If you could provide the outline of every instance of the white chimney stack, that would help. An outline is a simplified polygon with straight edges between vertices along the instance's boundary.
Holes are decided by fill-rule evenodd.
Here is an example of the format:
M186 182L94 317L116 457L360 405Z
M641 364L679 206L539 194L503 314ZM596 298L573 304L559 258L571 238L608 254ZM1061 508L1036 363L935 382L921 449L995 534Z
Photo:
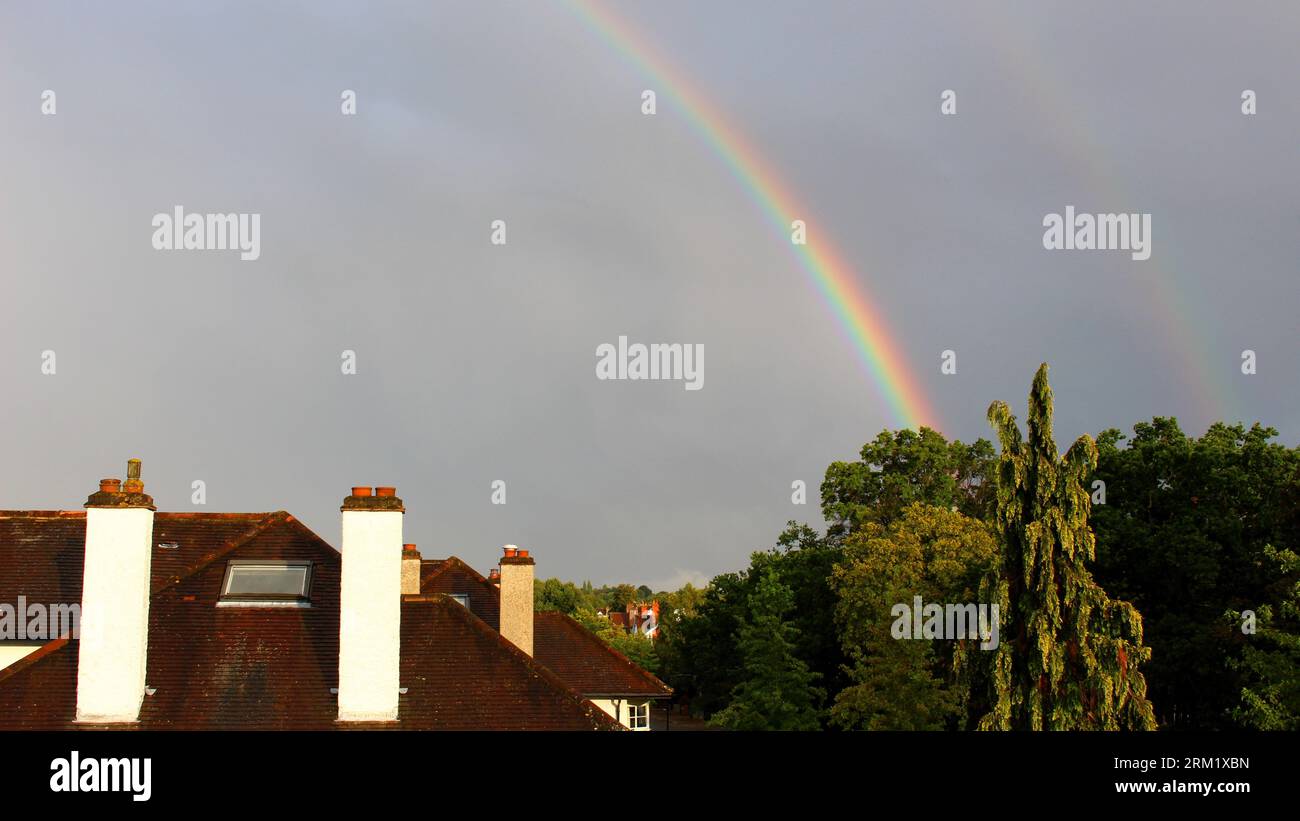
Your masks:
M119 479L102 479L99 491L87 497L84 568L77 677L76 721L86 723L136 722L139 718L146 682L154 507L152 498L144 493L140 459L130 459L125 486Z
M506 545L500 564L499 586L500 590L500 635L514 644L529 656L533 656L534 616L534 561L527 550L521 550L513 545Z
M377 487L373 496L370 487L354 487L342 506L342 575L341 580L338 706L339 722L372 722L397 721L398 714L402 572L402 525L404 508L393 487Z

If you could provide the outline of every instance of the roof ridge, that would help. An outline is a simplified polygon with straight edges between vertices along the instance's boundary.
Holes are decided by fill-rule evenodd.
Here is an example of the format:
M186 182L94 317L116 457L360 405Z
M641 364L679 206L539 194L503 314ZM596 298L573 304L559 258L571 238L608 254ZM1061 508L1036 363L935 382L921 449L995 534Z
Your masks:
M274 524L296 522L295 518L286 511L280 510L264 514L262 519L250 529L230 540L192 567L186 568L184 572L150 591L151 597L176 585L208 567L216 561L267 530Z
M444 561L444 568L450 566L453 562L471 573L477 582L486 584L490 584L489 580L478 572L474 567L453 554L448 556Z
M422 562L437 562L438 566L427 576L422 577L422 581L434 579L443 574L454 564L470 572L477 582L490 585L490 581L465 561L452 554L443 559L426 559Z
M565 682L556 674L511 642L469 610L445 594L435 593L429 596L427 600L433 604L455 614L476 630L493 640L501 647L518 658L533 672L561 691L563 695L575 701L577 705L591 716L608 723L612 728L623 729L622 725L614 720L604 711L594 705L584 696ZM422 595L420 598L411 597L408 601L422 601L426 599Z
M636 673L653 685L662 688L671 694L672 688L652 673L623 654L569 615L560 611L551 610L549 611L537 611L534 616L554 616L571 629L576 629L589 643L593 641L609 654L629 667Z
M274 513L283 511L226 512L188 511L159 511L155 513L155 518L162 516L180 518L202 518L213 519L264 518Z

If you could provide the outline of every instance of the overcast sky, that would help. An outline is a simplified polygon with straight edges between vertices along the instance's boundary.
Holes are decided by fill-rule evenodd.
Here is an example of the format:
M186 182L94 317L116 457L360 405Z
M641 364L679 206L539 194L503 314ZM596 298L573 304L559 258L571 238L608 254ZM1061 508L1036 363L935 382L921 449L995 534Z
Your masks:
M897 421L782 235L662 90L656 115L641 115L641 92L657 86L562 4L536 1L441 4L4 4L0 18L0 507L78 509L101 476L122 475L127 457L143 457L146 485L162 510L290 511L337 546L339 505L351 485L395 484L407 507L405 534L430 558L455 553L485 572L507 542L533 549L540 576L671 586L741 567L793 518L821 525L816 490L826 467ZM1300 441L1297 313L1300 306L1300 7L1293 3L910 3L646 2L606 4L743 134L806 206L811 242L831 242L890 325L902 356L950 438L992 437L983 414L992 399L1009 400L1020 416L1036 364L1051 362L1059 441L1168 414L1198 436L1213 419L1265 421L1291 446ZM704 387L595 379L596 347L619 338L704 345ZM1043 218L1065 210L1151 213L1153 256L1043 250ZM261 253L153 250L154 213L260 213ZM809 484L809 505L790 504L794 479ZM207 507L191 505L192 480L207 482ZM957 374L940 374L942 350L957 351ZM340 113L342 90L356 90L357 115ZM494 219L507 221L507 245L490 244ZM957 92L957 114L940 114L942 90ZM1256 91L1258 114L1241 114L1242 90ZM1242 350L1256 351L1258 373L1241 374ZM357 374L341 374L342 351L356 351ZM491 504L492 481L506 482L506 505ZM55 91L56 114L41 114L45 89ZM56 374L41 373L45 350L56 352Z

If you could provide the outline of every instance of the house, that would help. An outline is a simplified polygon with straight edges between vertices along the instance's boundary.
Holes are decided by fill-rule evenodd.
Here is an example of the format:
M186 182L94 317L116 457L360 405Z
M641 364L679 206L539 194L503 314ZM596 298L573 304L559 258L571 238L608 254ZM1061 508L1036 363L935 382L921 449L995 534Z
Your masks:
M651 702L671 696L670 687L605 643L572 618L559 612L538 612L530 619L509 619L509 613L531 609L533 598L533 561L527 551L507 545L499 567L493 569L487 579L456 557L422 563L421 590L445 594L461 604L518 646L623 725L633 730L649 730Z
M583 648L567 679L533 655L526 638L536 626L543 645L552 632L550 615L531 616L532 559L526 555L501 559L506 583L495 594L497 625L424 580L426 564L402 537L403 504L392 487L354 487L343 503L341 553L287 512L229 514L156 512L140 477L139 460L129 462L127 481L104 479L81 511L0 511L0 729L140 728L145 729L267 729L568 730L623 729L608 709L581 692L611 664L607 653Z
M650 602L629 602L622 612L611 609L600 613L625 632L631 634L639 633L651 639L657 638L660 613L660 606L657 599Z

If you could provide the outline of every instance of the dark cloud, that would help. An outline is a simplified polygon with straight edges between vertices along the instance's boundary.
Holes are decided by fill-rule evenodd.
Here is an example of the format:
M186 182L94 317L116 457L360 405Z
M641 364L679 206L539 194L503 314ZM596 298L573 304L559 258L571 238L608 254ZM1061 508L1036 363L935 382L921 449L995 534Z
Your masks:
M507 541L533 548L543 575L667 584L731 569L774 540L787 518L817 521L816 490L824 467L895 421L786 243L668 99L653 119L639 115L640 90L654 85L560 5L477 3L403 9L222 5L194 17L170 5L9 6L0 15L0 110L4 111L0 255L5 287L0 362L4 507L73 507L129 456L144 457L147 484L165 509L189 509L190 481L207 481L209 510L288 509L336 541L338 505L352 483L396 484L408 504L407 535L429 555L455 553L484 569ZM1219 417L1270 422L1293 444L1300 433L1295 324L1300 111L1293 4L1235 4L1231 21L1175 4L1092 3L1069 9L1028 4L826 4L797 9L746 3L619 5L618 12L743 131L808 207L812 240L835 242L896 332L899 347L953 437L988 436L982 412L997 397L1021 406L1037 362L1052 362L1060 439L1174 413L1195 433ZM156 253L149 245L151 215L180 203L190 210L262 213L262 259L242 264L235 253ZM1154 258L1043 251L1040 219L1064 209L1152 212ZM705 388L595 380L595 347L618 338L705 344ZM939 117L939 92L957 90L958 116ZM792 480L808 481L812 505L789 504ZM359 116L338 114L342 89L358 91ZM508 220L508 246L488 244L491 220ZM958 376L939 376L939 353L958 351ZM1259 92L1259 115L1240 115L1241 89ZM1258 376L1238 373L1243 348L1259 352ZM58 115L38 114L43 88L58 92ZM339 374L342 350L358 352L358 375ZM56 350L58 376L41 376L39 354ZM507 481L508 504L490 505L492 480Z

